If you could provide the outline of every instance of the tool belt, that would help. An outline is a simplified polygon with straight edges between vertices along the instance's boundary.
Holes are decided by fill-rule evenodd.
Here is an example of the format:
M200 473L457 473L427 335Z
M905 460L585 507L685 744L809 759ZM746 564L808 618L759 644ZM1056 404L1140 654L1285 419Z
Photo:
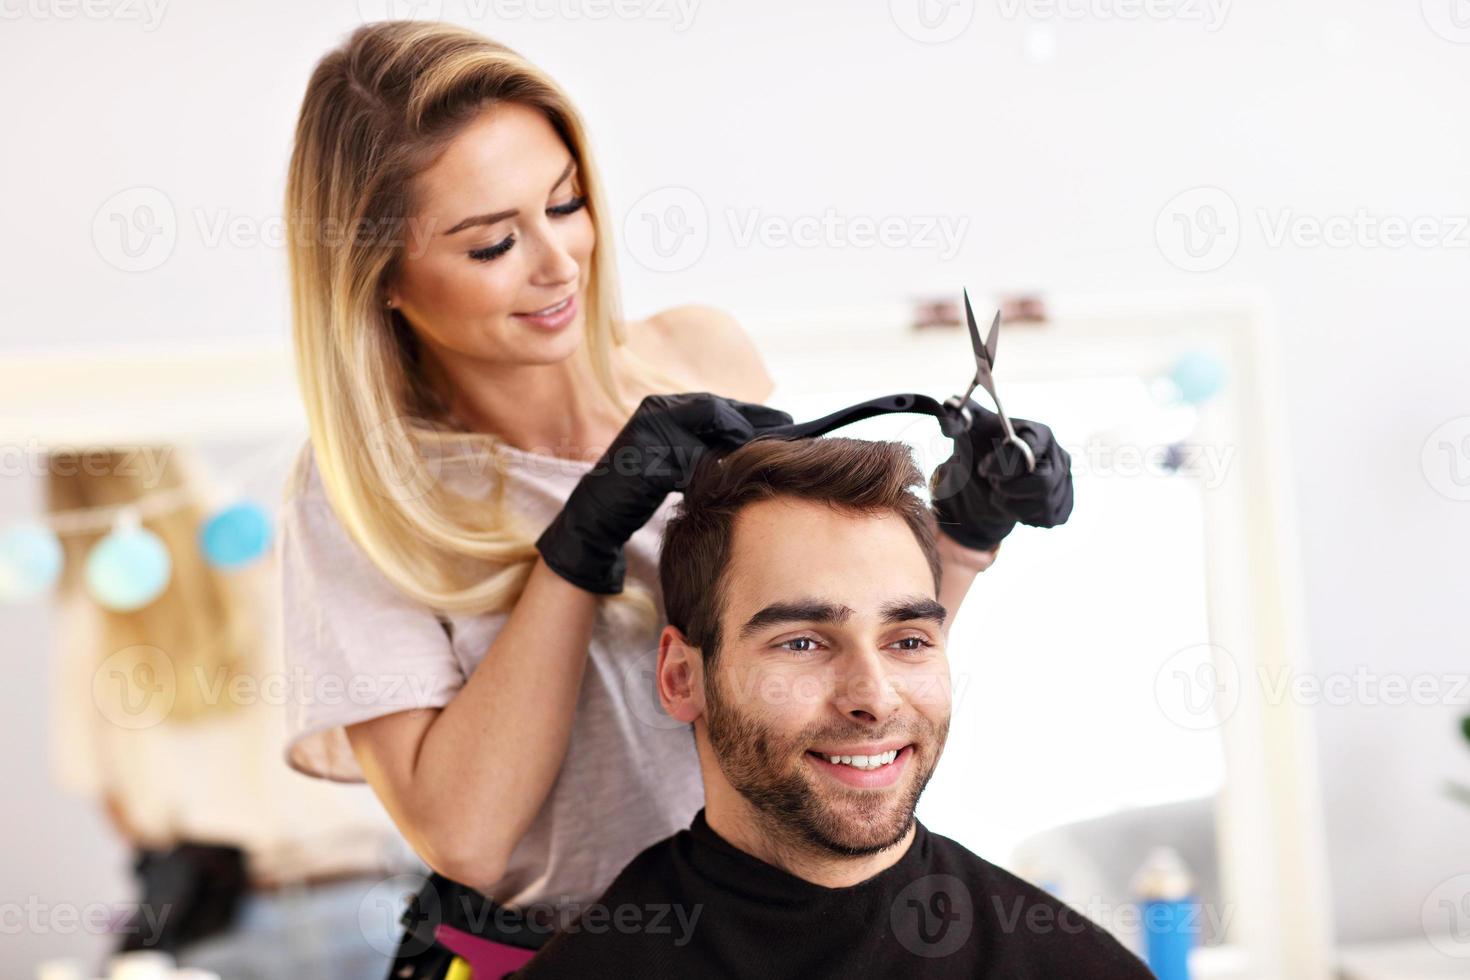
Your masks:
M413 896L400 919L405 931L387 980L441 980L448 976L457 954L436 940L435 929L442 924L493 943L498 943L520 950L539 950L551 936L548 931L531 927L522 913L498 904L474 889L432 872L418 893Z

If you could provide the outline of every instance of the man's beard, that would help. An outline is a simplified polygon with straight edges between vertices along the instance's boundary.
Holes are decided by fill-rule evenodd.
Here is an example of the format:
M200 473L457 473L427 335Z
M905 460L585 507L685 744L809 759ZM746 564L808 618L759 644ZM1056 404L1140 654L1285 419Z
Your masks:
M773 846L807 850L815 848L843 856L862 856L879 852L899 843L909 832L919 798L932 775L948 734L948 718L938 726L917 713L909 726L889 725L884 730L811 728L790 737L783 737L742 712L737 703L726 698L715 672L706 674L707 732L711 747L728 782L754 807ZM908 785L885 790L842 788L804 770L807 764L801 760L812 745L881 740L897 735L905 737L914 745L907 767L921 766L916 777L905 770L900 779Z

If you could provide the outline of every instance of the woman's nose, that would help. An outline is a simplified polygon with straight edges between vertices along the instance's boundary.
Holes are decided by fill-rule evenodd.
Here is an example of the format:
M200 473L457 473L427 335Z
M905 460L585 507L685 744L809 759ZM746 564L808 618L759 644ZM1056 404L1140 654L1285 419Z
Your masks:
M557 230L552 228L539 235L536 247L536 283L541 284L560 284L576 281L579 270L578 262Z

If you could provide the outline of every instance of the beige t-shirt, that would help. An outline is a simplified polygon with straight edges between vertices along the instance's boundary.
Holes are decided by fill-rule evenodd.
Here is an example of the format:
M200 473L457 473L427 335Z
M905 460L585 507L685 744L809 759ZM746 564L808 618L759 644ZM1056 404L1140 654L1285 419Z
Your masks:
M623 617L599 614L593 631L566 757L548 796L527 833L512 851L505 876L486 892L504 905L584 903L595 899L626 864L644 848L688 826L705 799L690 727L669 717L658 702L653 685L658 633L665 619L656 565L665 523L682 496L676 492L626 545L627 580L641 582L654 596L660 619L652 631L641 631ZM401 594L367 558L334 515L313 459L281 511L284 652L288 669L301 686L288 711L287 762L303 773L343 781L363 781L345 734L343 726L410 708L444 706L481 661L509 614L436 616L435 611ZM560 459L504 446L507 501L537 534L550 523L592 462ZM484 497L497 473L493 459L444 460L439 475L461 494ZM495 820L490 813L465 813L465 820Z

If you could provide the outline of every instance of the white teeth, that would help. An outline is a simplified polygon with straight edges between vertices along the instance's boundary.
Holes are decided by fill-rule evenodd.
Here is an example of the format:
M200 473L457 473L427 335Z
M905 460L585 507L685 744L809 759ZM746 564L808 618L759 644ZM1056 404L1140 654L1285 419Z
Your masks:
M856 768L868 770L875 769L893 762L900 750L891 750L877 755L867 756L862 755L852 756L843 756L829 755L825 756L832 762L836 763L850 765Z
M537 311L528 315L537 316L544 316L553 314L563 309L569 301L570 297L553 306L540 311Z

